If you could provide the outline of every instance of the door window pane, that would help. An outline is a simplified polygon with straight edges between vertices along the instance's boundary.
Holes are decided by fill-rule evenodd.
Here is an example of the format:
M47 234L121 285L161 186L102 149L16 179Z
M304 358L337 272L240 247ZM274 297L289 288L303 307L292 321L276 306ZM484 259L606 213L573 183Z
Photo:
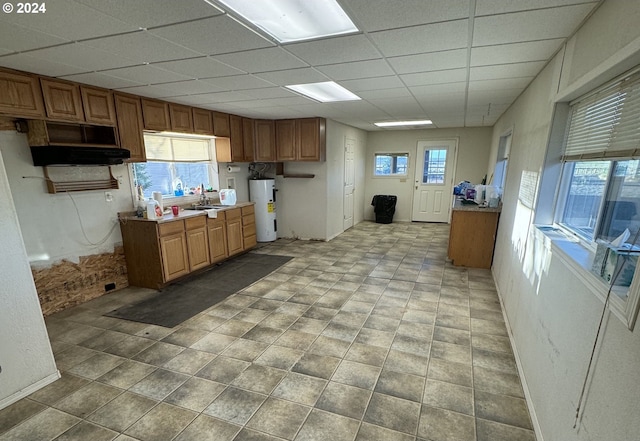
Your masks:
M447 150L445 149L440 150L425 150L424 161L423 184L443 184L444 182L445 171Z

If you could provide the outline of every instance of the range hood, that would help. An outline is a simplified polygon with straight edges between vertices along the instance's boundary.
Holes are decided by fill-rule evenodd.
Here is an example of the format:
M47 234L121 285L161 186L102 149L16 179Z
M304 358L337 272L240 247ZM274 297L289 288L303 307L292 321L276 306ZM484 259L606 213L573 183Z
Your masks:
M76 146L31 146L31 152L34 166L65 165L114 165L121 164L126 160L130 158L130 151L126 149L106 147Z

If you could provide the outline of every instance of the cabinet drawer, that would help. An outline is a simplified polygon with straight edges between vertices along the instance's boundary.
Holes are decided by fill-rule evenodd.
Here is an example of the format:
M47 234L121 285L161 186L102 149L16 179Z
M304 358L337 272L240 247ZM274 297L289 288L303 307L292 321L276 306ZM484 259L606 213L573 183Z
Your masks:
M252 235L250 236L245 236L243 242L244 250L247 250L256 246L257 244L257 237L256 235Z
M225 211L226 217L227 220L236 219L241 217L242 213L240 208L233 208L235 209L230 209Z
M252 224L244 225L243 226L243 236L245 237L253 235L256 235L256 228L255 223L250 223Z
M205 226L207 221L207 217L205 216L200 216L196 217L187 219L184 220L185 224L186 230L190 230L196 228L200 228Z
M242 212L243 217L244 216L255 213L255 210L254 205L250 205L241 208Z
M255 216L253 215L249 215L247 216L243 216L242 219L243 226L249 225L251 224L255 224Z
M159 236L165 236L171 234L179 233L184 231L184 221L170 221L172 222L160 223L158 226Z
M215 218L205 218L207 219L207 223L210 224L219 222L223 222L226 220L226 216L225 211L219 211L216 213L217 217Z

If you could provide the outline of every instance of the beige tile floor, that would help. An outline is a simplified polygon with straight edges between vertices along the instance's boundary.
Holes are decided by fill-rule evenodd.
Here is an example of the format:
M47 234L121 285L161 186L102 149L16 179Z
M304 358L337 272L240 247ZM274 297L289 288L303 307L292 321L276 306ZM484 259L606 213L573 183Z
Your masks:
M292 260L272 274L173 329L110 318L101 314L153 295L153 290L127 288L49 317L46 322L62 378L0 412L0 441L40 440L243 441L309 440L354 441L530 441L535 439L495 288L489 270L456 268L446 262L448 225L401 223L387 225L363 222L330 242L279 240L254 252L293 256Z

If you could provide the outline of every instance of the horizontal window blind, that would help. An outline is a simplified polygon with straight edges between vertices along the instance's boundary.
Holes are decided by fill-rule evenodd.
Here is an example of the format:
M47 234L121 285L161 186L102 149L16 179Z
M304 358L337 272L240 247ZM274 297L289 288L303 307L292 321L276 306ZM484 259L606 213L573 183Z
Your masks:
M210 140L152 135L144 135L146 156L148 161L188 162L194 162L207 161L211 160Z
M571 117L563 160L567 161L578 160L596 160L606 158L634 158L640 156L640 71L605 87L586 97L572 104Z

